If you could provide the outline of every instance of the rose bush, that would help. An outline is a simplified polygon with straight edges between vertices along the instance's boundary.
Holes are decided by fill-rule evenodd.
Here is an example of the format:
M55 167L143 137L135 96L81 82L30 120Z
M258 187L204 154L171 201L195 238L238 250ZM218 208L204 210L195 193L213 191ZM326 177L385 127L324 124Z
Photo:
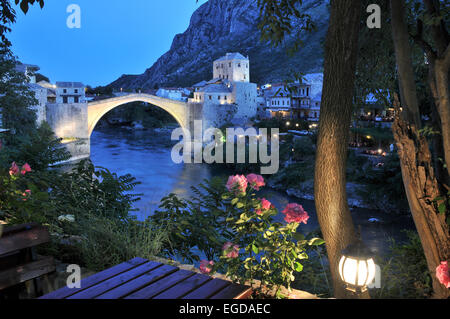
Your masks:
M290 289L291 284L295 279L295 274L301 272L303 268L302 261L308 259L305 246L312 245L322 245L324 241L318 238L307 240L297 230L300 223L307 223L309 216L302 206L294 203L287 205L283 212L286 224L275 222L274 218L278 213L277 209L265 198L261 199L256 197L256 193L265 183L263 177L259 175L251 174L246 177L240 175L232 176L228 179L227 192L221 196L228 213L226 224L233 232L232 240L225 243L223 247L223 253L218 262L214 264L214 270L223 270L229 278L236 282L250 284L256 293L274 293L277 298L282 285Z

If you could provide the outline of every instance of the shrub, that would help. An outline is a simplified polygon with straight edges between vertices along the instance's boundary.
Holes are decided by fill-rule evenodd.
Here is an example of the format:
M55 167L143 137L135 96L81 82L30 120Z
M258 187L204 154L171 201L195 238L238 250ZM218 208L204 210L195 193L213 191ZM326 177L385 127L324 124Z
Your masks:
M404 244L398 244L391 238L390 254L384 259L379 261L381 269L381 289L371 290L371 296L375 298L426 298L430 297L433 291L431 277L429 273L427 264L419 236L416 232L410 231L406 231L408 239Z

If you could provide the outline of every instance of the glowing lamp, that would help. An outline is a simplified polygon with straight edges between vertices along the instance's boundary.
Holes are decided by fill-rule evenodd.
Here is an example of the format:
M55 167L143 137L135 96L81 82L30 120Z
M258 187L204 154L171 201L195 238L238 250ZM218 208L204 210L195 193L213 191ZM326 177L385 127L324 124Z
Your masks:
M367 289L367 285L371 283L374 279L376 270L374 261L371 256L372 252L359 240L356 244L352 244L342 251L342 256L339 263L339 273L342 280L345 284L347 290L357 293L365 292Z
M290 124L290 122L286 122L286 125L289 126Z

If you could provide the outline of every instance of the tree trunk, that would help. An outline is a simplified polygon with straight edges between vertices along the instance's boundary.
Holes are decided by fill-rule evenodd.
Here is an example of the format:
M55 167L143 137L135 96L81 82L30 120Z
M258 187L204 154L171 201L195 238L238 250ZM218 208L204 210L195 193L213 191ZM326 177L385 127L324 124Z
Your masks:
M342 250L355 240L356 234L347 201L346 186L346 165L352 109L352 101L354 90L358 37L362 7L360 1L348 0L332 0L329 26L325 48L324 76L322 100L315 170L315 205L322 233L325 240L333 280L334 294L336 298L348 298L355 297L344 288L344 284L341 280L338 271L338 265ZM369 297L367 293L356 297Z
M422 245L433 282L434 296L438 298L446 298L450 297L450 290L440 283L435 275L436 267L443 261L449 260L450 256L450 243L449 228L446 222L445 214L439 214L433 200L440 195L438 184L434 174L431 155L426 139L420 135L415 127L410 125L399 116L400 110L399 103L396 102L397 114L393 126L393 131L401 163L402 176L410 208Z
M442 138L445 158L444 158L447 168L447 174L450 175L450 104L449 79L450 55L450 44L445 54L447 55L442 58L438 58L430 64L431 77L429 81L432 88L433 95L436 107L440 117L442 130Z
M397 109L395 121L393 125L393 131L399 154L403 180L410 208L426 257L429 270L433 280L434 297L445 298L449 297L449 290L439 283L435 275L435 270L441 261L449 260L449 252L450 244L449 229L445 219L445 214L439 214L436 205L433 200L441 194L435 176L428 144L425 138L420 135L420 119L418 109L418 101L416 91L408 32L405 20L405 5L404 0L391 0L392 30L399 76L402 105L401 109L397 95L395 104ZM445 123L441 122L443 128Z

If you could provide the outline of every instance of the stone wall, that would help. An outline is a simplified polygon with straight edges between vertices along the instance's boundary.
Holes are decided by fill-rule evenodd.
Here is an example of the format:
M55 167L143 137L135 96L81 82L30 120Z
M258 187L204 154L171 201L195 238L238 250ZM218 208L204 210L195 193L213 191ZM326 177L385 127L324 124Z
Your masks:
M54 131L57 136L63 138L89 138L88 133L88 122L87 103L78 103L76 104L47 104L46 110L47 116L46 115L47 121Z
M209 128L219 128L224 125L232 121L236 114L238 110L237 106L233 104L224 104L205 103L203 106L203 129L204 131Z
M253 83L233 82L233 94L235 97L235 103L239 106L234 120L237 123L243 123L247 122L250 118L255 117L257 113L257 84Z
M34 94L35 92L35 97L38 101L37 105L30 107L36 112L37 120L36 118L36 122L39 126L42 122L46 121L46 113L47 93L47 89L45 88L33 88Z

